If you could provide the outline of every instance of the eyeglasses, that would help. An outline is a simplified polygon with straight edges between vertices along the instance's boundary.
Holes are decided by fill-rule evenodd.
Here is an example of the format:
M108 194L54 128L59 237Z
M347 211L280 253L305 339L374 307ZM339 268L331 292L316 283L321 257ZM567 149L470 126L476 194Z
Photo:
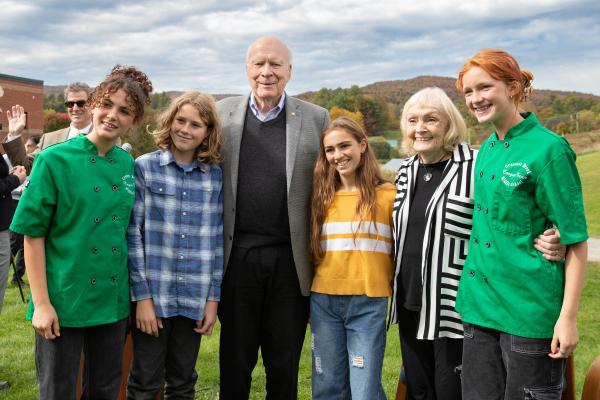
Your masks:
M78 101L65 101L65 106L69 108L73 108L75 104L76 105L80 108L82 108L86 105L87 101L85 100L80 100Z

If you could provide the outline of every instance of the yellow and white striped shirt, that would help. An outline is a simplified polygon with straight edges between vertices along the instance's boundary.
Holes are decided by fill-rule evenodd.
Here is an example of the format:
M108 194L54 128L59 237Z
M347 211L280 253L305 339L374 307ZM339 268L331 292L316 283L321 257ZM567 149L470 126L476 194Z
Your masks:
M396 190L392 184L384 184L376 189L377 211L375 221L360 221L360 217L356 214L356 207L360 196L360 192L337 192L327 214L322 228L321 245L324 252L324 258L316 268L311 291L320 293L338 295L366 295L370 297L385 297L391 295L393 237L392 236L392 211Z

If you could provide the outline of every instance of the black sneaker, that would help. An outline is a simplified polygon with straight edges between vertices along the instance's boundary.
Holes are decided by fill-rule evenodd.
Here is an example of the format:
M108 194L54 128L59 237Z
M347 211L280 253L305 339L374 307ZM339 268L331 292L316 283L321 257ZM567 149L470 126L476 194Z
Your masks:
M4 381L0 380L0 390L2 390L6 389L10 387L10 385L8 381Z

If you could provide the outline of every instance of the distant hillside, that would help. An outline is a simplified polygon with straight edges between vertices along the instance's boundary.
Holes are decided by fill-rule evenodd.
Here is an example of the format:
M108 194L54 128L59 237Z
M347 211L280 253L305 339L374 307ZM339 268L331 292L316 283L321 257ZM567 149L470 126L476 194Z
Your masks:
M64 91L67 85L44 85L44 96L64 94ZM168 91L164 93L166 93L168 97L172 99L184 93L183 91ZM213 94L213 96L217 101L227 97L236 96L235 94Z
M54 95L64 94L64 91L67 85L44 85L44 94L45 96Z
M238 94L211 94L214 98L217 102L218 101L225 98L234 96L238 96ZM166 94L172 99L173 99L184 93L184 91L167 91Z
M366 94L376 95L382 97L386 102L394 104L402 104L415 92L425 87L432 86L437 86L444 90L453 101L460 101L462 97L455 87L455 79L450 77L428 76L420 76L414 78L403 80L394 80L377 82L360 87L361 91ZM537 89L535 87L530 101L536 105L539 105L546 101L553 95L559 98L565 97L571 95L575 95L582 98L600 101L600 96L572 91L565 91ZM44 91L45 95L57 95L63 93L67 85L44 85ZM310 101L316 91L309 91L297 95L297 97ZM166 91L166 93L171 99L176 97L183 93L183 91ZM234 94L213 94L216 100L228 97L235 96Z
M595 151L600 150L600 130L593 131L582 133L575 133L564 136L567 140L573 149L576 153L587 153Z
M381 96L387 103L398 104L402 104L413 94L417 91L425 87L436 86L444 90L452 100L456 102L462 100L462 96L455 86L455 78L432 76L421 76L405 80L396 80L376 82L365 86L360 87L361 93ZM530 101L537 106L549 100L552 95L561 98L571 95L575 95L582 98L600 101L600 96L572 91L565 91L538 89L534 88ZM297 95L301 98L309 101L316 92L312 91Z

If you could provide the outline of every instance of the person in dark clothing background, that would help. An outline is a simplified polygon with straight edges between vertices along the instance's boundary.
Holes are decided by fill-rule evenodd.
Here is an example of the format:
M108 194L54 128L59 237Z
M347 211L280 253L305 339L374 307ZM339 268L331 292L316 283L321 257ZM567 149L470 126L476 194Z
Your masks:
M10 192L20 185L25 180L26 176L25 168L21 166L17 166L11 169L6 162L3 157L0 157L0 313L1 311L9 272L10 260L9 226L14 212L14 204ZM8 388L8 382L0 379L0 389Z

